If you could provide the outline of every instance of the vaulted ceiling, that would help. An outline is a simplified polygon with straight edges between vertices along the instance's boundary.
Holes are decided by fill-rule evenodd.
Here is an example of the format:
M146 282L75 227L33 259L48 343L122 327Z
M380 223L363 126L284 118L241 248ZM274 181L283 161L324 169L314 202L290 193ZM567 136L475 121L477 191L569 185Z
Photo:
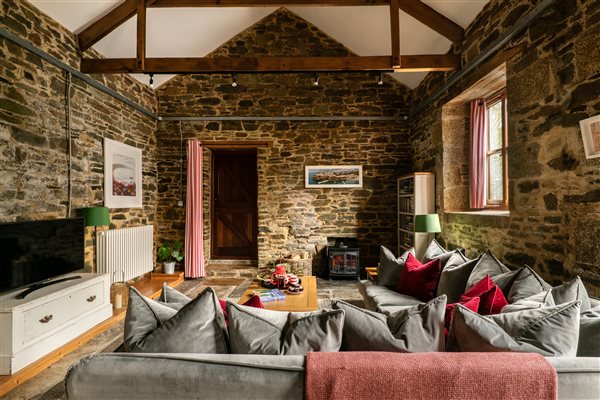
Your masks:
M276 7L228 7L224 8L148 8L147 13L147 57L203 57L237 34L276 10ZM384 55L390 53L391 43L389 6L351 7L305 7L288 7L288 9L311 23L360 56ZM31 0L34 5L73 32L78 33L119 4L123 0ZM400 46L402 54L444 54L450 47L450 41L400 10ZM104 56L110 58L123 58L136 57L136 17L134 16L98 42L93 47ZM489 0L422 0L426 4L466 29ZM426 74L422 72L405 72L390 74L396 79L411 88L417 87ZM157 75L154 79L157 86L169 80L174 75ZM147 76L134 74L141 82L148 83Z

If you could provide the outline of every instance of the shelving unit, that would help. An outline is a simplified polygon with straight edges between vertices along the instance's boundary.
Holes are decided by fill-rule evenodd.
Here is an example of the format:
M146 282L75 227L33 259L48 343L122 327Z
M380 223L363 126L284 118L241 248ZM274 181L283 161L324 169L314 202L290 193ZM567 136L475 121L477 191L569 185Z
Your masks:
M425 233L418 233L414 232L414 223L415 215L435 213L435 177L433 173L423 172L416 172L416 173L404 176L398 178L397 182L398 222L398 253L399 255L414 246L417 259L421 259L429 243L429 234Z

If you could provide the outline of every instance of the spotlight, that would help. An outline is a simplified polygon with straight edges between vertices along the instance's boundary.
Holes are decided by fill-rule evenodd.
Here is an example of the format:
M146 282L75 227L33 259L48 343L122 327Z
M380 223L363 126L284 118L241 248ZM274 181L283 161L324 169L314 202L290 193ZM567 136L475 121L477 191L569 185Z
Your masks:
M150 88L154 89L154 87L153 74L149 74L150 79L149 80L149 84Z
M317 74L315 74L313 84L315 86L319 86L319 75Z
M378 85L382 85L384 84L383 79L383 74L381 73L380 72L377 83Z
M237 87L237 80L235 75L232 75L232 81L231 86L233 87Z

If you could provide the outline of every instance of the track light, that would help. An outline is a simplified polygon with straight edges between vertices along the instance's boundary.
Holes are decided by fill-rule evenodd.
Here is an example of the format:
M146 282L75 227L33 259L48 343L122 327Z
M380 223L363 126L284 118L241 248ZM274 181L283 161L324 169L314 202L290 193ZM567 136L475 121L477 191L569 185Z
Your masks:
M233 87L237 87L237 80L235 75L232 75L232 81L231 86Z
M315 86L319 86L319 75L317 74L315 74L313 84Z
M384 84L383 79L383 74L381 73L380 72L377 83L378 85L382 85Z
M154 87L153 74L149 74L150 79L149 80L149 84L150 88L154 89Z

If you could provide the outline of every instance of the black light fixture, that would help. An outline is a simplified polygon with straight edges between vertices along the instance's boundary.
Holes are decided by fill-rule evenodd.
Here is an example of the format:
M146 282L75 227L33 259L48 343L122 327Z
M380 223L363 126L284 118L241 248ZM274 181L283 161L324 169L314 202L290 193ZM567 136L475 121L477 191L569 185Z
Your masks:
M377 84L381 86L382 85L384 84L383 79L383 73L380 73L378 79Z
M155 74L150 73L152 74L149 74L150 79L149 80L149 84L150 88L154 89L154 85L153 76Z
M233 87L237 87L237 82L236 75L234 74L232 74L232 81L231 86Z
M319 75L317 74L315 74L314 77L313 85L315 86L319 86Z

